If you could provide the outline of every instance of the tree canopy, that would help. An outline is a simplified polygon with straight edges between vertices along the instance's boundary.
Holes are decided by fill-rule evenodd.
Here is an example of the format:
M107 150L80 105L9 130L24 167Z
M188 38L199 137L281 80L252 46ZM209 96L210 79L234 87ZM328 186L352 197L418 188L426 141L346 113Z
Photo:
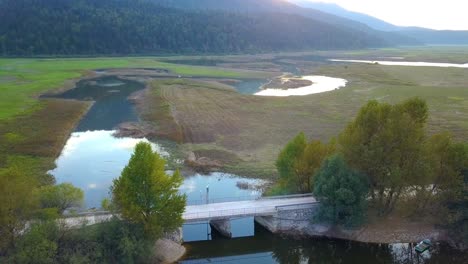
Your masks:
M35 178L30 178L27 174L23 173L19 167L11 167L6 169L0 169L0 252L4 252L14 247L15 241L18 233L24 229L26 223L39 207L35 190L39 186Z
M366 177L358 172L349 168L341 155L335 155L326 160L315 178L314 193L321 204L317 215L319 220L325 221L336 224L342 224L350 226L362 223L367 210L368 183Z
M182 183L183 180L178 170L171 176L165 173L165 160L157 153L153 151L150 144L142 142L136 145L135 150L128 164L124 169L120 177L114 180L112 188L112 198L117 210L121 213L122 217L132 223L140 224L145 228L145 232L151 236L158 237L164 231L170 232L180 227L183 223L182 214L185 210L186 196L178 193L178 189Z
M416 181L418 177L424 175L426 171L423 153L426 138L425 127L428 116L428 109L425 101L418 98L412 98L398 104L393 105L371 101L362 107L357 116L340 135L339 140L340 151L350 166L364 173L369 179L371 186L371 195L383 213L392 209L405 188Z
M277 157L276 165L280 178L280 188L281 188L289 192L308 193L312 191L313 183L313 178L325 159L327 157L333 153L335 149L335 143L325 144L319 141L312 141L308 144L305 134L301 132L286 145Z
M84 194L82 190L73 186L72 184L68 183L61 183L63 184L45 186L39 190L40 194L40 201L42 208L56 208L59 213L63 213L67 209L73 207L79 207L83 204Z

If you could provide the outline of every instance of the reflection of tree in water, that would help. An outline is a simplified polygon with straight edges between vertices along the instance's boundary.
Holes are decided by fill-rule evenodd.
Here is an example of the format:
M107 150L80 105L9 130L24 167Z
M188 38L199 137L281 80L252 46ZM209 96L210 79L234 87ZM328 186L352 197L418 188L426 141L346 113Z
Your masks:
M394 263L403 264L463 264L467 263L468 256L468 252L461 251L451 248L447 245L441 244L436 246L429 251L422 254L417 254L414 249L414 245L408 244L395 244L388 247L391 247Z
M375 244L371 244L359 243L337 240L319 239L319 238L304 240L291 240L276 238L273 244L273 257L277 262L282 264L291 263L330 264L363 263L361 264L389 263L393 263L392 253L388 246L382 246Z
M277 262L283 264L295 263L324 264L349 264L353 263L366 264L378 264L382 263L395 264L465 264L468 257L468 252L457 251L445 245L438 246L429 253L427 252L421 255L416 254L413 245L407 244L384 245L361 243L347 241L322 239L294 240L275 237L273 242L272 255Z

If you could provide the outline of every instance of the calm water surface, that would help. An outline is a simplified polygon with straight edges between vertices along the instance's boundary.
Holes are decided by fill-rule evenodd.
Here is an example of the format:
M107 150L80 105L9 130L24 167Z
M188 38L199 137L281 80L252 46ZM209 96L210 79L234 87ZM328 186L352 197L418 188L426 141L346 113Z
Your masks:
M396 61L381 61L359 60L346 60L336 59L332 59L329 61L336 62L344 62L357 63L376 64L392 66L403 66L424 67L436 67L451 68L449 67L458 68L468 68L468 63L462 64L445 63L425 62L418 62Z

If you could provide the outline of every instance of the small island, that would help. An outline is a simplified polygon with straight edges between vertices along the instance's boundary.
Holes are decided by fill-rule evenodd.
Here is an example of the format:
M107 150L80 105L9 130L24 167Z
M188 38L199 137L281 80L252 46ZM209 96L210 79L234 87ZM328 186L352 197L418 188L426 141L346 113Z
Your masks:
M286 75L282 75L284 76L280 76L273 79L262 87L264 89L282 89L280 90L294 89L309 86L313 84L313 82L311 81L298 76Z

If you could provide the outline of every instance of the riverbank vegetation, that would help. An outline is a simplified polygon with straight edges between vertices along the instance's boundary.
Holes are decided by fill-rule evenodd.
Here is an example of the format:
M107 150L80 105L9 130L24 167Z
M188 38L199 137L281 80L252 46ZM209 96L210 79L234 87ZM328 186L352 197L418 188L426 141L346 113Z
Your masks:
M289 193L314 192L323 204L318 218L329 222L345 224L363 222L357 220L364 217L366 200L370 202L371 208L381 216L386 216L398 209L406 211L405 216L417 218L428 217L434 220L433 224L439 224L446 227L463 226L462 222L466 221L465 211L468 204L462 205L466 198L466 172L468 168L468 145L464 142L456 142L449 133L429 134L426 128L429 110L425 101L418 98L413 98L394 105L370 101L362 107L358 114L339 135L335 152L343 156L332 156L333 150L325 156L319 170L309 172L306 177L313 181L312 188L306 190L294 184L299 177L304 178L296 160L303 159L305 148L300 146L306 142L302 133L288 143L278 157L276 165L279 172L283 177L276 188L290 187L282 190ZM465 229L457 237L466 236ZM367 192L365 186L370 187ZM286 167L288 173L284 173Z
M179 187L183 184L183 179L177 170L170 176L166 174L165 169L166 162L158 153L153 151L149 143L140 143L135 146L135 150L128 164L123 170L121 176L113 181L113 186L111 186L113 207L123 218L132 223L139 224L143 226L145 234L149 237L159 237L165 232L173 232L183 224L182 214L185 210L186 198L185 194L179 194Z
M152 151L150 144L140 143L135 148L135 152L119 178L114 180L112 191L112 204L106 207L121 215L101 224L89 226L84 222L79 226L70 228L63 219L65 210L79 208L83 200L83 191L70 184L50 185L41 185L37 180L26 173L18 166L0 170L0 262L5 263L153 263L158 263L155 253L155 241L166 233L174 231L183 224L182 215L185 208L186 197L177 192L183 180L177 171L171 176L165 174L165 161L156 153Z
M42 222L52 222L59 217L65 209L68 209L72 206L81 204L83 197L83 192L70 184L53 185L50 183L43 183L41 175L35 174L19 164L14 164L6 168L0 169L0 260L5 257L8 261L13 255L13 263L22 262L18 260L14 260L17 257L21 259L25 257L19 255L28 254L35 255L24 263L32 263L36 261L34 257L36 254L49 254L49 250L57 247L45 240L45 237L36 237L43 227ZM22 248L22 243L28 243L28 239L39 238L32 244L28 244L29 248ZM27 232L31 229L32 233Z

